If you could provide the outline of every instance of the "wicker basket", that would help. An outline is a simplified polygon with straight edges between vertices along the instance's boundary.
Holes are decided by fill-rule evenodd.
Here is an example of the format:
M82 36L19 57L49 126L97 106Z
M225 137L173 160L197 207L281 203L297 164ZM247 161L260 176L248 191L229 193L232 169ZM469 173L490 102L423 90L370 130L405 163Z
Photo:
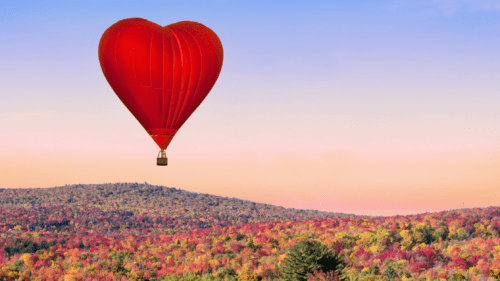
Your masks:
M160 166L167 166L168 162L168 159L166 158L157 158L157 165Z

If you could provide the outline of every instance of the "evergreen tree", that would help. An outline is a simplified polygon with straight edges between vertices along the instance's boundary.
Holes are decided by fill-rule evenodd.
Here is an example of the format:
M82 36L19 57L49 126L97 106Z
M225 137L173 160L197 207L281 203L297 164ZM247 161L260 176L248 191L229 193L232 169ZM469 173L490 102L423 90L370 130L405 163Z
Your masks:
M313 273L316 271L321 271L326 273L332 271L336 272L340 274L345 266L344 260L333 252L328 250L326 246L316 241L302 240L294 245L290 250L284 263L282 269L282 276L284 280L291 281L306 281L309 273Z
M237 233L236 240L239 241L243 239L244 237L241 233Z

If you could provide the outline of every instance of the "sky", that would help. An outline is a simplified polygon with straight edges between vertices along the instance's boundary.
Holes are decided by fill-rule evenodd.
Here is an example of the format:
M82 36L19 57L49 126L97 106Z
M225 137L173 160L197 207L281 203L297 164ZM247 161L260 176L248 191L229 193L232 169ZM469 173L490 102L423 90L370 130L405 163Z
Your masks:
M381 216L413 214L463 208L500 206L500 174L500 2L492 0L278 1L187 0L183 1L147 1L131 0L109 1L24 1L2 0L0 7L0 188L29 188L119 182L141 182L295 208ZM224 50L224 63L218 80L208 96L177 133L167 150L169 166L155 166L159 148L116 96L104 77L97 56L99 40L106 29L120 19L140 17L163 26L185 20L200 22L210 28L220 37Z

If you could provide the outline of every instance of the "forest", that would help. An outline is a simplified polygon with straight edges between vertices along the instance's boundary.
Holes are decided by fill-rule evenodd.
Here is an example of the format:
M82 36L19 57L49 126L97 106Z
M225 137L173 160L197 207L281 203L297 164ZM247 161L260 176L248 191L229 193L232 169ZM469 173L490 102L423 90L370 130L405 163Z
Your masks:
M111 183L88 185L72 185L50 188L14 189L0 189L0 280L341 280L496 280L500 278L500 207L463 209L403 216L382 217L360 216L349 214L292 209L205 194L195 193L167 187L135 183ZM289 265L291 261L305 263L296 252L300 245L308 244L330 254L343 264L340 275L334 276L320 270L301 277L290 277ZM314 268L306 264L305 268Z

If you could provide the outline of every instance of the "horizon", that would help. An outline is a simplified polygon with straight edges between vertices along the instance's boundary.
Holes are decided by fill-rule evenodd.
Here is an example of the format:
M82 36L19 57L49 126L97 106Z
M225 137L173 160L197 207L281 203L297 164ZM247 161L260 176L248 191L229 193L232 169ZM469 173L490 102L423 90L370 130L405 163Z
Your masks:
M230 197L221 195L216 195L208 193L203 193L181 189L181 188L150 184L145 181L144 183L136 182L114 182L86 184L77 183L75 184L65 184L60 186L44 187L13 188L4 188L7 189L43 189L60 188L77 186L96 185L124 184L137 184L137 186L145 186L164 187L181 191L218 197L225 199L234 199L246 202L255 203L264 205L268 205L276 207L281 207L287 209L299 210L303 210L308 211L308 210L331 213L336 213L348 215L353 215L361 217L390 217L413 216L423 214L427 214L436 213L457 211L461 210L470 209L484 209L491 208L500 207L500 206L494 206L492 205L484 207L475 207L461 208L440 210L429 212L431 211L426 211L418 213L403 214L383 215L357 215L357 214L341 212L325 211L314 209L308 209L289 207L267 203L253 201L234 197Z
M499 206L500 174L500 83L500 54L498 32L500 28L500 5L487 0L415 1L392 0L335 2L311 1L307 3L288 1L237 3L223 0L155 1L126 0L119 3L78 1L64 2L51 0L40 3L7 0L0 3L0 31L5 39L0 54L0 81L2 96L0 107L0 188L54 187L70 182L148 182L156 185L175 186L187 191L235 198L279 206L373 216L432 212L450 209ZM100 67L97 53L99 41L105 30L117 21L138 16L163 26L185 20L200 22L214 31L220 38L224 51L222 71L211 92L181 128L166 151L169 164L165 167L156 167L157 145L120 101L107 82Z

